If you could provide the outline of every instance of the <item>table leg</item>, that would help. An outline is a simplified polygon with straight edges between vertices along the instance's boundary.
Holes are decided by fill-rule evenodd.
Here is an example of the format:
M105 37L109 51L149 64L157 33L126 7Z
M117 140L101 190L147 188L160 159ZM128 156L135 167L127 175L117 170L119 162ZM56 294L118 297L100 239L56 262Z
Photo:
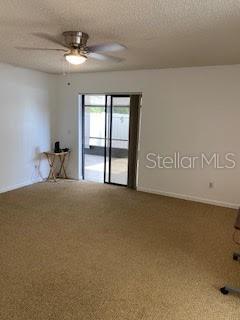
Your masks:
M61 176L63 170L63 178L66 179L68 178L66 172L64 164L66 158L66 154L62 155L64 156L59 156L61 165L60 168L58 175L59 176Z
M48 181L52 179L53 178L56 183L56 176L54 171L55 155L52 156L54 157L52 157L48 155L47 154L47 158L49 163L50 169L49 174L47 179Z

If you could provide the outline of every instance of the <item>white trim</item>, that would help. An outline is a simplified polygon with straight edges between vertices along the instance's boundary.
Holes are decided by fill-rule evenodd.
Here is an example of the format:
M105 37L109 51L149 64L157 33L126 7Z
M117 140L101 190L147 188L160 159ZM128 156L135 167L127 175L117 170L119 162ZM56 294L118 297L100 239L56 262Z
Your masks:
M82 132L82 95L84 94L78 94L77 99L77 148L76 146L77 153L77 180L81 179L82 173L82 139L83 141ZM81 155L80 153L81 150ZM76 180L76 177L75 178Z
M3 187L5 188L0 188L0 193L2 193L10 191L21 188L27 186L43 181L39 179L35 179L37 180L33 180L25 181L21 183L16 184L11 186Z
M231 203L215 200L203 198L190 195L187 195L169 192L162 191L155 189L140 187L138 187L137 190L138 191L150 193L170 197L187 200L190 201L198 202L212 205L230 208L237 209L240 207L240 204Z
M155 189L141 187L137 187L137 191L160 195L170 197L186 200L191 201L208 204L218 206L236 209L240 208L240 204L229 203L216 200L209 199L188 195L180 194L169 192L162 191ZM23 182L18 184L6 187L0 189L0 193L2 193L17 189L37 183L41 181L42 180L37 179L33 181L32 180Z

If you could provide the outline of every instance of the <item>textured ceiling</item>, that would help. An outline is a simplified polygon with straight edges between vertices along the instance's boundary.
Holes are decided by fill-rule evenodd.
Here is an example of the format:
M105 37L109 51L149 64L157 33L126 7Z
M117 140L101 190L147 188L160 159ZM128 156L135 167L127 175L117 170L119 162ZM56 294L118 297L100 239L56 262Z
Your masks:
M240 63L240 0L86 0L0 0L0 62L36 69L52 73L87 71L116 70L194 66L233 64ZM48 41L38 37L33 33L45 33L61 39L61 33L68 30L79 30L87 32L90 37L89 44L113 41L123 44L128 48L125 52L111 54L126 59L121 63L98 62L89 59L86 63L80 66L69 67L64 61L62 52L24 51L14 48L18 46L55 48L58 46Z

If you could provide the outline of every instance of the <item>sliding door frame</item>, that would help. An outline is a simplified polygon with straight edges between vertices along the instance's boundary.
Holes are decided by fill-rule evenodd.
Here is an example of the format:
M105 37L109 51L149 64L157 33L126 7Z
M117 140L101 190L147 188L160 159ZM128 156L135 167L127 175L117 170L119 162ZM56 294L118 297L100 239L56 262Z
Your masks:
M103 183L107 184L120 186L127 187L129 179L129 165L128 168L127 183L123 184L111 182L111 169L112 164L111 160L112 150L112 132L113 102L113 98L130 98L131 100L131 95L137 95L142 96L142 93L129 93L119 94L109 93L99 94L100 95L105 95L105 130L104 153L104 174ZM96 95L96 93L85 93L81 95L81 100L82 118L81 116L82 124L82 146L81 144L82 152L82 179L85 180L85 95ZM128 163L129 161L129 149L130 127L130 122L129 120L128 137ZM109 157L108 166L108 174L107 173L107 142L109 142L109 150L108 159ZM109 118L109 129L108 126L108 108L110 108ZM129 105L129 117L131 114L131 105ZM110 98L110 104L108 107L108 98ZM141 106L139 104L139 113ZM140 119L137 120L140 121ZM136 157L137 159L137 154Z
M83 93L82 98L82 180L85 180L85 96Z
M112 131L113 109L113 99L116 98L130 98L130 94L110 94L106 95L106 109L104 110L107 110L108 106L107 107L108 97L110 97L110 108L109 131L109 137L107 137L107 129L105 132L105 141L109 140L109 154L108 159L109 157L108 164L108 182L105 178L104 181L104 183L114 185L126 187L128 186L128 174L127 177L127 182L126 184L122 184L113 182L111 182L112 156ZM105 128L107 128L107 112L109 111L106 111L106 117ZM105 169L107 165L107 158L106 156L104 160L105 164ZM128 137L129 137L130 126L128 129ZM129 106L129 116L130 114L130 104ZM128 151L129 149L129 144L128 145ZM106 149L105 147L105 153L106 151L107 147ZM128 143L129 143L129 139L128 138ZM130 125L130 120L129 123ZM106 173L105 176L106 178Z
M104 137L105 135L104 148L104 176L103 183L106 183L106 165L107 149L107 107L108 97L109 96L105 95L105 132Z

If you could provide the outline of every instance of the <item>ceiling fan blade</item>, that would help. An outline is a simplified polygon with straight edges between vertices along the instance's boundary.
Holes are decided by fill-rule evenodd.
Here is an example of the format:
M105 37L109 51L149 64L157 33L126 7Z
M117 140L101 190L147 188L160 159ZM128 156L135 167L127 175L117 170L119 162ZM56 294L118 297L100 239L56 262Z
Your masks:
M36 33L32 33L33 35L45 40L51 41L51 42L66 48L69 48L64 45L66 44L64 44L59 40L49 34L45 33L37 32Z
M91 52L89 54L88 52L88 57L93 59L101 61L116 62L120 62L124 60L124 59L119 58L115 57L107 56L99 53Z
M66 52L69 51L65 49L53 48L40 48L24 47L15 47L16 49L23 50L28 50L43 51L57 51Z
M118 43L108 43L104 44L101 44L89 46L87 49L92 52L114 52L121 51L126 49L126 47Z

